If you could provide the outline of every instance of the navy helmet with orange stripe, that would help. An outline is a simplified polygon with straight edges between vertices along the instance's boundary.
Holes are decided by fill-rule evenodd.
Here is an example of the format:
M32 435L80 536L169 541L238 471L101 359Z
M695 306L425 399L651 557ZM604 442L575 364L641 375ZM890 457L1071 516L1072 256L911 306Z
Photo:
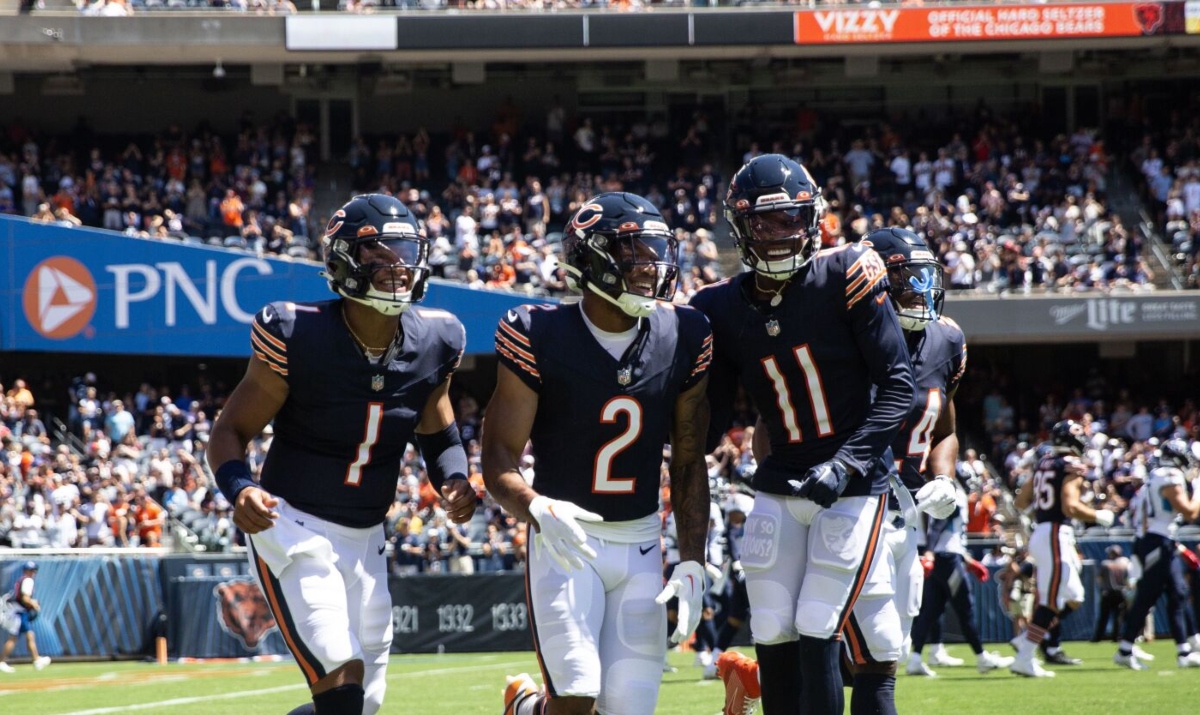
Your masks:
M944 300L943 267L922 238L913 231L902 228L887 228L874 231L863 238L862 243L873 248L881 257L887 269L890 295L902 328L908 331L920 331L940 316Z
M740 168L731 181L725 201L725 215L743 263L759 274L779 280L786 279L798 272L820 249L820 222L824 204L820 190L809 172L799 163L780 154L764 154L756 157Z
M659 300L671 300L674 295L678 270L678 247L675 237L657 208L643 197L627 192L610 192L591 197L577 210L568 223L563 239L564 269L576 288L590 291L610 302L632 317L645 317L655 309Z
M400 200L384 194L357 195L333 214L322 238L326 270L323 274L332 290L345 298L368 305L386 315L397 315L423 299L429 272L429 242L420 221Z
M1056 450L1063 451L1078 456L1083 456L1090 446L1086 429L1083 425L1072 420L1061 420L1051 428L1051 444Z

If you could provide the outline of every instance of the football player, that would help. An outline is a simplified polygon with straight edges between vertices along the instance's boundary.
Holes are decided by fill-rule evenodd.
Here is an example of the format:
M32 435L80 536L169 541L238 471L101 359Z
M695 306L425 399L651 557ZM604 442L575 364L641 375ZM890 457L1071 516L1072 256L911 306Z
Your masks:
M1190 522L1200 516L1200 498L1188 484L1188 480L1196 478L1195 468L1200 464L1189 443L1183 439L1171 439L1162 443L1158 451L1158 466L1151 471L1144 486L1138 511L1141 533L1134 546L1135 554L1141 566L1142 574L1136 585L1136 595L1124 622L1118 651L1114 656L1114 663L1135 670L1144 670L1148 668L1134 651L1134 643L1151 608L1165 592L1171 634L1177 645L1177 665L1182 668L1200 667L1200 653L1193 652L1186 623L1185 609L1188 595L1184 562L1180 556L1175 538L1179 520Z
M1081 494L1084 480L1089 468L1082 458L1090 446L1084 426L1070 420L1063 420L1052 426L1050 451L1038 462L1031 477L1023 483L1016 498L1017 509L1034 506L1036 524L1030 540L1029 553L1035 564L1037 588L1037 605L1023 637L1017 639L1018 654L1009 668L1014 674L1030 677L1054 677L1055 672L1044 669L1033 655L1055 621L1064 619L1083 602L1085 594L1080 575L1081 566L1076 549L1071 519L1107 527L1114 523L1114 512L1104 509L1097 510L1083 503Z
M944 296L943 268L920 236L907 229L891 228L874 231L862 241L878 253L888 270L889 292L908 345L917 387L904 423L892 444L897 474L893 481L885 534L896 566L895 599L906 650L914 621L921 609L924 573L919 557L919 513L927 513L936 519L951 517L957 509L954 478L958 449L953 398L967 366L967 349L963 332L956 323L941 314ZM856 666L864 655L875 650L871 632L861 633L850 627L843 635ZM866 651L860 646L865 639Z
M891 456L889 447L911 405L915 385L905 340L887 291L887 270L876 252L858 243L820 252L821 193L805 168L782 155L758 155L736 172L724 203L741 259L752 271L699 290L691 302L709 317L714 332L714 356L709 395L713 415L709 444L712 449L729 426L739 382L754 401L769 438L770 456L758 461L755 504L745 524L741 560L745 571L765 712L843 713L844 699L839 663L839 636L856 604L859 627L879 633L882 645L858 675L865 690L890 700L902 637L893 599L891 558L882 541Z
M526 673L509 678L504 711L513 715L611 713L650 715L655 711L667 642L666 601L678 596L678 620L670 640L678 644L692 635L701 616L709 498L704 442L708 424L707 373L712 355L712 336L706 318L695 309L670 305L678 274L678 245L659 211L644 198L628 193L605 193L587 200L569 220L563 244L563 265L583 295L581 303L561 306L526 306L507 312L497 329L498 381L482 426L482 464L486 487L507 511L528 522L531 534L526 580L534 642L545 688L540 692ZM664 443L672 444L668 479L681 561L663 589L659 488ZM531 486L521 477L517 464L530 441L537 471Z
M967 494L962 488L957 487L955 511L946 519L930 518L926 538L927 548L920 561L929 568L928 575L924 578L923 595L920 611L912 632L912 650L906 669L907 674L932 677L936 674L922 661L922 651L930 636L932 628L941 617L948 603L953 608L966 640L975 654L977 670L981 673L1010 666L1014 658L984 650L974 622L974 600L967 576L968 572L980 582L989 580L989 570L970 556L966 548Z
M292 713L376 713L383 702L392 629L383 522L393 503L401 459L409 442L418 444L430 478L447 503L450 519L461 524L471 519L477 498L467 479L467 463L447 390L466 343L462 324L449 312L411 308L425 296L430 245L415 215L393 196L358 195L333 214L322 239L327 281L339 299L310 303L274 302L257 313L252 324L250 365L213 426L207 455L222 493L234 506L234 523L247 534L251 566L286 641L310 688L313 700ZM257 484L245 460L247 443L274 419L274 439Z

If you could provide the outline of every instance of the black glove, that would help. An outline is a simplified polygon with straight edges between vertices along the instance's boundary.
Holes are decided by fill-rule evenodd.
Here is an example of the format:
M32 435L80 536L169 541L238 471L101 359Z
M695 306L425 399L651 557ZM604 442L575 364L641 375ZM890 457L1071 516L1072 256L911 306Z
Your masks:
M827 508L833 505L845 490L848 484L850 477L847 467L840 460L834 459L810 468L800 481L790 480L789 484L793 487L793 496L809 499L822 508Z

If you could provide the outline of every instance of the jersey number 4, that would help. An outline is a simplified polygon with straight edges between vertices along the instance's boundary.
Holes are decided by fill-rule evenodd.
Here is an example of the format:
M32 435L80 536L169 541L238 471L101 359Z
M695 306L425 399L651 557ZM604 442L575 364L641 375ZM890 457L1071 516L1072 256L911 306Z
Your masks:
M828 406L819 372L807 343L795 348L794 353L797 362L804 376L813 416L819 437L826 437L834 433ZM803 441L803 437L786 380L774 356L762 360L763 367L773 386L789 443L798 443Z
M372 449L378 440L383 414L383 403L372 402L368 404L368 409L363 440L358 445L354 461L348 466L344 482L347 485L356 487L360 485L362 476L362 468L370 462Z
M619 396L609 400L601 410L600 420L601 424L615 424L619 415L624 414L626 418L626 427L622 432L602 446L595 456L592 493L603 494L630 494L634 492L636 477L614 478L611 473L613 461L617 455L636 441L642 431L643 417L642 405L635 399L628 396Z

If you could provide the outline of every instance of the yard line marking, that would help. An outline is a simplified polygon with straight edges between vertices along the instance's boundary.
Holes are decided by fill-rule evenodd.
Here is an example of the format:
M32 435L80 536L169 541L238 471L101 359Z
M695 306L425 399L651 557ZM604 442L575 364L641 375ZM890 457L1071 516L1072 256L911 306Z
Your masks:
M99 708L65 713L61 715L107 715L137 710L142 710L192 704L214 700L229 699L277 693L306 688L303 683L261 689L173 699L163 701ZM522 664L526 661L510 661L508 662L434 669L389 674L388 679L440 674L506 667Z
M262 695L289 691L299 689L306 689L306 685L301 683L256 690L182 698L146 703L100 708L71 712L63 715L103 715L138 710L142 710L191 704L214 700L238 698L247 696Z

